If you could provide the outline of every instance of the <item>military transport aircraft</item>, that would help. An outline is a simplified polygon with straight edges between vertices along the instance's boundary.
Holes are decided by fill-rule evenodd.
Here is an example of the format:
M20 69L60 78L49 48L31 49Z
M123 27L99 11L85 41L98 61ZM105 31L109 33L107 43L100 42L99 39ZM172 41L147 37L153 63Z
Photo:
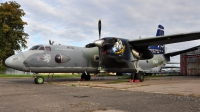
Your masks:
M107 37L101 38L101 19L98 23L99 35L99 39L93 42L88 44L84 47L78 47L66 45L37 45L33 46L30 50L20 53L14 55L6 59L5 63L8 67L19 70L28 72L32 72L36 74L34 74L35 80L34 80L36 84L44 84L44 78L40 76L37 76L37 73L82 73L81 78L87 80L91 79L90 73L112 72L121 73L132 73L131 79L136 78L142 82L144 80L144 76L142 70L146 68L147 69L162 65L170 61L170 56L177 55L185 51L174 52L165 54L162 50L160 54L153 53L148 46L157 45L161 45L200 39L200 32L195 32L191 33L162 36L160 35L164 35L164 27L159 26L159 36L154 37L131 40L115 37ZM196 47L192 49L197 49Z

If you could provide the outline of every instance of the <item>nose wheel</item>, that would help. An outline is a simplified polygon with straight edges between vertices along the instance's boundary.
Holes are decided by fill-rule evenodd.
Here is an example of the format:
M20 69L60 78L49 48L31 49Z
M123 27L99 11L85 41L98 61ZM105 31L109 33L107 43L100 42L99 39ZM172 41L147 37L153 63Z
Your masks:
M38 76L34 78L34 80L35 84L43 84L44 82L44 78L42 76Z

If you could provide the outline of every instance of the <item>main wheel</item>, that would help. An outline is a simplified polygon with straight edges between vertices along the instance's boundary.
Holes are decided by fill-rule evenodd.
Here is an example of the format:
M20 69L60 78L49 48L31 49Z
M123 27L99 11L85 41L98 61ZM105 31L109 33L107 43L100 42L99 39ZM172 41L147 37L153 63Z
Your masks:
M140 73L136 73L136 79L140 80L140 82L143 82L144 80L144 73L142 72L138 72Z
M34 80L36 84L43 84L44 82L44 78L41 76L39 76L34 79Z
M83 79L86 80L90 80L91 78L90 74L88 72L87 75L84 73L82 73L81 77L82 81Z
M88 73L86 76L85 80L90 80L91 79L91 75Z
M84 73L82 73L81 77L82 81L84 79L86 79L86 74Z
M144 75L145 74L141 73L139 78L140 82L143 82L144 80Z

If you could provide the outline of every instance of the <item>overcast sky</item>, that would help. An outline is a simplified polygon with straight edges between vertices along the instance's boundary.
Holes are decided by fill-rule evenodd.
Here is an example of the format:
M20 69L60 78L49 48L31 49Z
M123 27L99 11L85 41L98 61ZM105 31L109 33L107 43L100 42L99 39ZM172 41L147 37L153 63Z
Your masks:
M39 44L49 44L48 41L49 39L56 42L55 44L78 46L82 47L89 43L93 42L98 39L98 20L101 19L102 21L102 37L116 37L125 38L131 40L138 39L140 35L143 38L155 36L158 24L162 24L165 28L165 35L191 32L200 31L200 4L199 0L14 0L20 4L22 9L24 10L26 14L22 19L29 24L25 26L25 32L29 34L28 45L28 49L34 45ZM199 45L200 41L196 40L197 41L193 41L166 45L167 49L167 52L182 50L188 48ZM171 61L176 62L180 62L179 56L171 57ZM1 4L8 0L0 0Z

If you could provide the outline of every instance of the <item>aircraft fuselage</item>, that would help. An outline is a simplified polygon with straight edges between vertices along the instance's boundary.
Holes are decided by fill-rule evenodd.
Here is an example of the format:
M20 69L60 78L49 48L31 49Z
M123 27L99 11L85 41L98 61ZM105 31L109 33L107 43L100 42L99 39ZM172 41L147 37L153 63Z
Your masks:
M44 47L44 49L38 50L30 50L14 55L10 57L6 60L6 65L12 68L19 70L28 72L43 73L82 73L86 71L86 72L91 73L98 73L98 68L99 64L98 59L98 49L97 47L89 48L78 47L63 45L39 45L39 47ZM113 58L109 58L103 55L102 58L102 68L105 68L107 72L133 72L136 70L134 64L134 62L118 62L114 59ZM164 64L167 60L162 56L164 55L154 55L153 59L147 60L141 60L139 61L139 65L141 69L148 69ZM48 51L47 48L51 48Z

